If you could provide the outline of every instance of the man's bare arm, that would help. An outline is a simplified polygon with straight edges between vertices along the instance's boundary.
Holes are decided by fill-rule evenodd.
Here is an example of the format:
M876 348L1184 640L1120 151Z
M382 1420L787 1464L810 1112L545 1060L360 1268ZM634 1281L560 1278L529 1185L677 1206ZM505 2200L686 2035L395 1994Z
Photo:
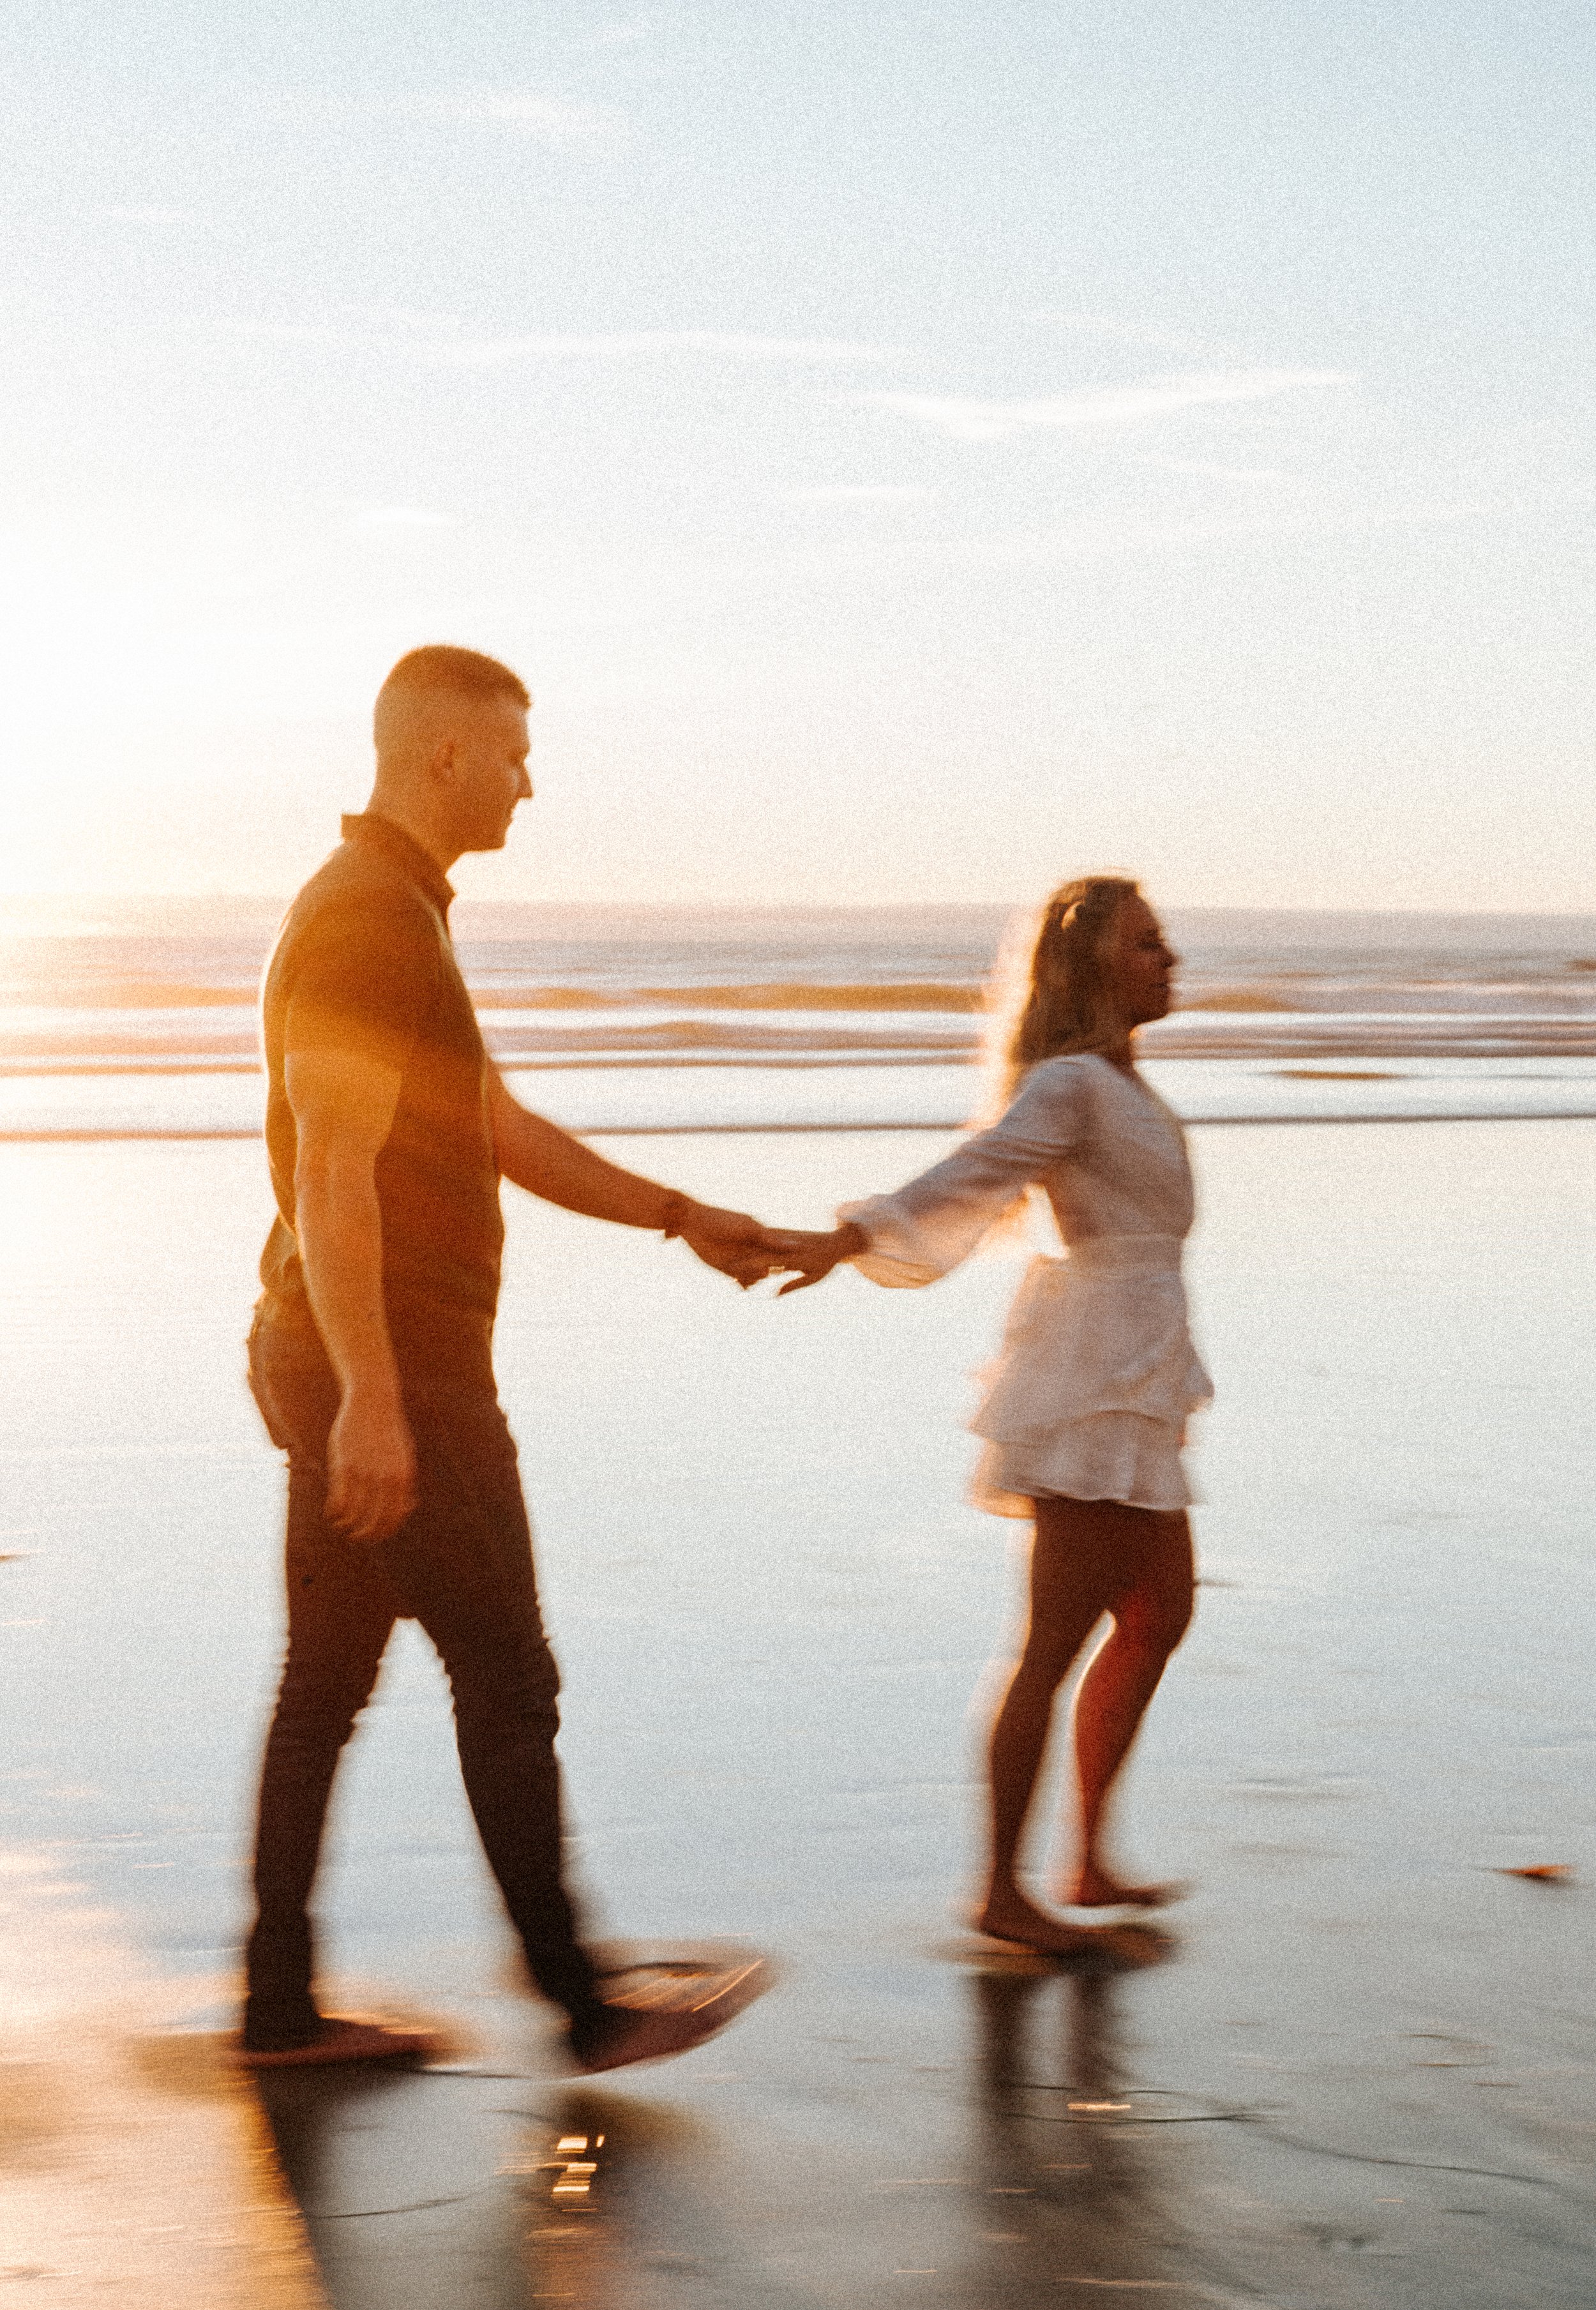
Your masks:
M699 1258L747 1287L782 1264L778 1246L759 1222L748 1215L708 1206L612 1163L562 1129L520 1106L494 1069L489 1078L495 1153L501 1173L531 1194L582 1214L621 1224L681 1235Z
M381 1215L375 1178L376 1160L392 1128L402 1081L400 1072L346 1053L300 1050L288 1055L284 1080L299 1136L295 1177L296 1229L312 1311L341 1387L341 1403L329 1437L326 1516L355 1540L377 1541L394 1532L416 1505L415 1456L386 1320L383 1291Z

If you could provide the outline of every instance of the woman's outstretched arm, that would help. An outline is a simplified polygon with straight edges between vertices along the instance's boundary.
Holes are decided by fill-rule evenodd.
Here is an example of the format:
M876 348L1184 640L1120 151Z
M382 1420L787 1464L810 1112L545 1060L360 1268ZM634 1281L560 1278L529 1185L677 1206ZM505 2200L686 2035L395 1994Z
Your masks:
M1042 1177L1081 1141L1092 1064L1067 1055L1033 1066L1011 1106L996 1124L966 1140L952 1153L893 1193L841 1207L838 1229L826 1233L782 1235L781 1255L801 1272L783 1292L820 1281L837 1264L853 1260L870 1279L880 1284L914 1287L931 1283L962 1262L1031 1182Z

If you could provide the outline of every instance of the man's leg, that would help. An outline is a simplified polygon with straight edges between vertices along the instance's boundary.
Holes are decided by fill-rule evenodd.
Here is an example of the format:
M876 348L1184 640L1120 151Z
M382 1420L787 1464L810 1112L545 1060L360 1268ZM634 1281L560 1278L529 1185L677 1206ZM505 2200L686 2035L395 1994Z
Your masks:
M308 1906L317 1864L327 1804L339 1756L373 1687L398 1608L385 1567L367 1546L347 1541L325 1522L325 1443L337 1397L331 1376L305 1355L272 1354L256 1344L252 1353L252 1381L274 1439L291 1453L286 1561L289 1635L283 1673L263 1761L254 1874L258 1915L247 1945L245 2050L269 2054L308 2045L317 2037L322 2024L312 1995L313 1940Z
M560 1777L556 1754L559 1675L541 1620L528 1524L513 1440L496 1400L476 1395L414 1399L409 1406L419 1454L419 1509L387 1550L406 1602L438 1648L451 1681L463 1778L481 1841L540 1991L568 2013L575 2049L586 2054L609 2025L565 1883Z

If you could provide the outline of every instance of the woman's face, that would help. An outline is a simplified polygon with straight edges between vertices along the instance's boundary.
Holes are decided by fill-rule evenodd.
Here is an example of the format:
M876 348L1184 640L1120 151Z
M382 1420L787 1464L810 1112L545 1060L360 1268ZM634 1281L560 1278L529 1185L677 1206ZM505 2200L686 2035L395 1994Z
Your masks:
M1133 1028L1166 1016L1171 1007L1173 974L1178 960L1167 943L1158 919L1142 897L1135 896L1123 899L1117 915L1106 962L1107 980L1128 1026Z

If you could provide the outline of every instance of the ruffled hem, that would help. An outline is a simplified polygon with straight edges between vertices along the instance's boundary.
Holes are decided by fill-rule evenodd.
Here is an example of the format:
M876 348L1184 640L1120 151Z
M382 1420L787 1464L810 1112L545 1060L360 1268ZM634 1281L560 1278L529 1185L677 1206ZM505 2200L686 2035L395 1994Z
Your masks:
M1153 1510L1175 1511L1191 1506L1195 1497L1187 1481L1182 1456L1182 1429L1171 1423L1132 1412L1108 1411L1064 1423L1042 1437L1023 1442L986 1442L972 1477L968 1496L976 1507L1006 1517L1031 1519L1039 1496L1111 1500Z

